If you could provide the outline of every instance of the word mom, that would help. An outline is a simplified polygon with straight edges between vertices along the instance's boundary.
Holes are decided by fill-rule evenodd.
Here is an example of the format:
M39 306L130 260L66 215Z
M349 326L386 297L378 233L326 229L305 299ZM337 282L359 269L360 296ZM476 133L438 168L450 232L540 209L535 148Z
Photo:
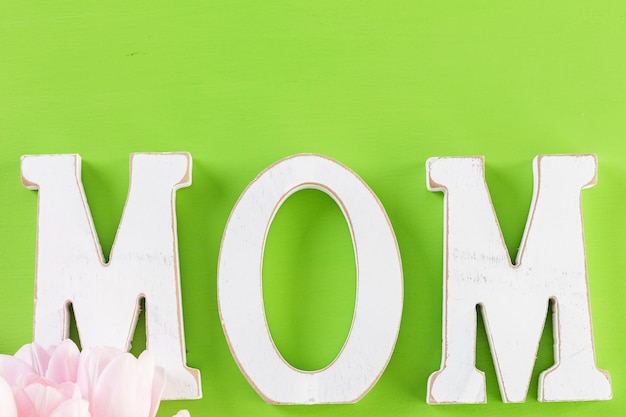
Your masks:
M274 404L348 403L360 400L374 385L390 360L399 330L403 298L403 279L397 242L384 208L369 187L352 171L335 161L319 155L297 155L281 160L260 174L246 189L234 207L224 231L218 267L218 300L223 329L238 366L262 398ZM612 398L609 374L596 368L591 323L580 200L581 189L595 185L597 162L594 155L537 156L534 161L534 194L516 265L511 264L484 179L483 158L454 157L427 160L427 189L445 192L443 333L442 366L428 381L427 400L430 404L486 402L484 374L475 368L476 305L481 304L503 401L520 402L525 400L549 302L554 301L555 365L539 375L539 401L603 400ZM189 399L201 397L199 370L186 367L175 212L175 189L191 185L191 156L187 153L141 153L131 155L130 189L109 263L105 264L81 181L81 158L77 155L23 156L21 163L23 185L39 191L34 340L45 347L59 343L69 335L68 305L73 305L82 346L106 345L128 350L138 315L138 298L146 297L147 344L166 373L165 399ZM297 370L287 364L276 349L265 321L261 275L265 239L275 213L290 195L306 187L325 191L340 207L348 223L354 247L357 273L356 304L350 333L338 357L326 368L313 372Z

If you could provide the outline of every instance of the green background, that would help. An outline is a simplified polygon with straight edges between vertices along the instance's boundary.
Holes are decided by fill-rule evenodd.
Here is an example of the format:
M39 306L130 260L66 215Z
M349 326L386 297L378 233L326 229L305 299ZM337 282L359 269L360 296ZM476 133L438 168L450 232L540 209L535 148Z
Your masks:
M193 186L177 191L177 205L183 300L188 364L202 370L203 400L163 402L158 417L165 417L184 407L194 416L420 416L523 415L612 416L626 413L625 287L626 247L624 138L626 134L626 1L398 1L236 1L0 0L0 338L0 353L12 353L31 340L32 326L37 194L21 186L18 161L22 154L79 153L83 156L83 181L105 255L110 251L127 192L129 153L145 151L189 151L193 157ZM404 312L397 345L387 369L370 393L354 405L276 406L265 404L243 377L229 351L219 322L216 293L216 270L220 241L229 213L242 191L261 171L284 156L305 152L325 154L350 167L367 182L387 210L401 250L405 284ZM477 364L487 375L488 405L429 406L425 403L427 375L439 368L441 349L442 248L443 195L426 191L424 163L430 156L485 155L487 180L509 250L514 258L522 234L532 192L532 157L549 153L596 153L599 160L599 184L582 193L589 279L598 366L611 372L615 399L605 402L544 404L536 402L537 374L553 363L551 325L548 320L526 404L502 404L483 326L478 333ZM294 367L318 370L336 357L348 332L354 307L355 265L348 228L338 207L321 191L301 191L287 201L272 224L266 248L263 289L270 330L282 354ZM139 352L146 338L139 331L132 352Z

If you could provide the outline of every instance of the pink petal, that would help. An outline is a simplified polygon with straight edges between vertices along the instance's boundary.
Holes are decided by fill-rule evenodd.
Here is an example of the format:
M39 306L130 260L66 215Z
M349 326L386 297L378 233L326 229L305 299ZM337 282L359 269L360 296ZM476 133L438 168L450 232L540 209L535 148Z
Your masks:
M88 410L89 404L86 400L74 398L65 401L54 410L50 417L91 417L91 416Z
M148 398L149 402L149 409L147 417L154 417L158 410L165 383L165 377L163 369L155 365L154 357L150 351L144 350L138 359L138 370L141 375L150 375L150 378L144 381L148 384L150 393Z
M4 378L9 385L16 385L19 379L29 375L36 375L29 364L13 356L7 355L0 355L0 377Z
M35 343L25 345L17 351L14 357L23 361L29 365L36 374L43 376L45 376L51 354L54 349L53 347L48 351L36 343Z
M11 388L7 382L0 376L0 416L5 417L17 417L17 407L14 400L13 395Z
M52 386L47 386L40 384L32 384L25 388L24 391L28 397L29 397L38 413L37 416L46 417L50 416L57 407L66 400L61 392Z
M38 384L46 386L51 385L56 385L51 381L50 381L45 378L33 373L25 374L20 376L17 380L16 384L14 384L12 388L13 388L14 392L18 389L23 389L30 385L34 384Z
M154 365L151 356L138 360L128 353L123 353L112 360L108 367L101 374L92 393L91 411L92 417L147 417L151 409L152 382L154 371Z
M81 391L76 383L69 382L65 382L57 385L57 389L63 394L64 398L70 399L75 398L81 399L82 397Z
M45 376L50 379L58 383L67 382L76 382L78 364L80 356L80 352L74 342L69 339L65 339L56 349L50 358Z
M165 374L163 368L155 365L154 371L154 375L152 383L151 398L151 404L150 408L149 417L154 417L158 410L162 394L164 390L165 384ZM144 351L140 357L144 356L148 351Z
M91 402L93 394L92 391L95 386L98 379L103 371L114 358L122 354L121 351L111 348L87 348L81 353L79 359L76 381L82 393L82 397Z
M14 387L13 393L15 402L18 412L18 416L38 416L37 409L36 411L35 405L31 399L23 389L15 389Z
M182 409L184 410L180 410L175 416L172 417L190 417L190 414L188 410Z

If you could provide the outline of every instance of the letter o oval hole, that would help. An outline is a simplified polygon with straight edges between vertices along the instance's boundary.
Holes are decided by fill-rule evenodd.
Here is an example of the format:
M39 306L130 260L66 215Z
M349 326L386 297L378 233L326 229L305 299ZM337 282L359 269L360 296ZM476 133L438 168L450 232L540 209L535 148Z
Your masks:
M348 403L357 401L369 391L383 372L393 351L401 320L403 296L403 283L400 257L395 236L383 207L370 189L355 173L333 160L319 155L296 155L279 161L260 174L246 189L233 209L224 232L218 265L218 301L222 325L231 351L241 370L254 388L269 403L288 404ZM262 275L264 247L270 225L282 202L295 192L306 188L314 188L325 192L334 199L341 209L349 226L354 248L357 276L354 316L348 337L339 354L330 365L318 371L305 371L293 368L285 361L276 348L269 331L264 309Z
M265 244L262 273L263 294L266 317L271 336L279 352L288 363L295 368L310 371L320 370L329 365L339 353L349 334L354 312L356 289L356 272L353 245L348 225L339 206L329 195L316 189L303 189L293 194L283 202L271 224Z

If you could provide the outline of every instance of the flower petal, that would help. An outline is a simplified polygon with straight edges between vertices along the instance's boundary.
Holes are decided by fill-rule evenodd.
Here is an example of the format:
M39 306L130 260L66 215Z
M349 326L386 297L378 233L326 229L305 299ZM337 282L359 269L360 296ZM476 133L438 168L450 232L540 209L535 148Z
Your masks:
M11 388L7 382L7 381L0 377L0 416L7 417L18 417L17 409Z
M48 350L35 343L25 345L17 351L14 357L23 361L29 365L35 373L41 376L45 376L51 354L54 350L54 346Z
M104 370L114 358L122 354L121 351L111 348L89 348L82 351L79 358L76 381L82 393L82 397L92 403L93 390L99 377Z
M10 386L17 384L20 379L25 377L28 375L37 376L29 364L13 356L0 354L0 377L4 378Z
M151 409L152 383L154 371L154 364L150 357L145 357L138 360L129 353L123 353L112 360L99 377L92 392L92 400L90 406L91 417L147 417Z
M91 417L91 416L88 410L89 408L89 403L85 400L77 398L73 398L65 401L54 410L50 417Z
M140 355L139 360L141 366L153 369L153 374L151 390L150 406L149 417L154 417L157 413L165 385L165 374L163 368L155 365L154 359L152 353L147 350ZM145 371L139 371L144 373Z
M37 411L37 416L46 417L50 416L55 409L66 400L61 392L59 391L53 386L36 383L37 384L32 384L25 388L24 391L28 397L29 397Z
M18 411L18 416L39 416L32 400L23 389L14 387L13 392L16 407Z
M82 395L80 390L77 384L72 382L65 382L57 385L57 389L63 394L64 398L68 399L75 398L81 399Z
M45 374L46 378L50 379L58 383L69 382L76 382L78 365L80 356L80 352L78 348L72 340L66 339L58 346L50 358L47 369Z
M152 385L151 402L149 417L154 417L158 410L165 385L165 374L163 368L156 366L154 372L154 376Z

